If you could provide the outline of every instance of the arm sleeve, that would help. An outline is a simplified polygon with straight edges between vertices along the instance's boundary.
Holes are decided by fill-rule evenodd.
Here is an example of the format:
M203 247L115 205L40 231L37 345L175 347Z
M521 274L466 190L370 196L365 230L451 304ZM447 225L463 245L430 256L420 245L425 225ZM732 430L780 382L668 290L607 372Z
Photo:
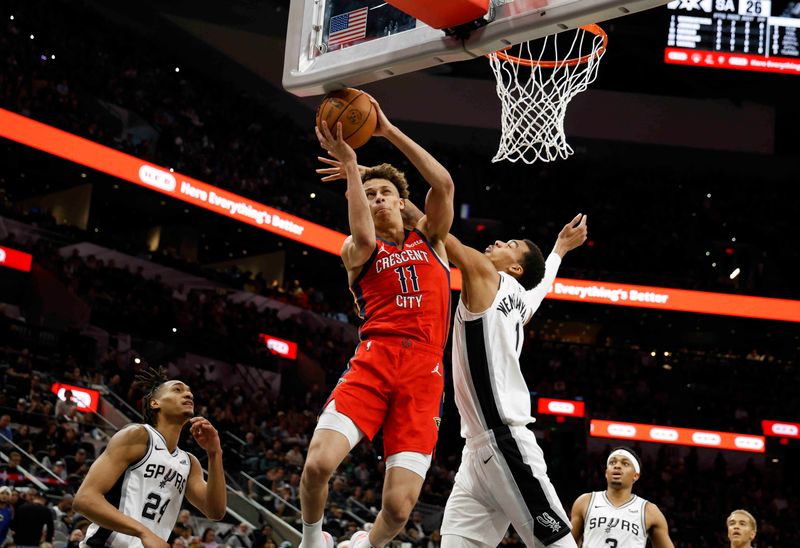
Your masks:
M523 323L528 323L549 291L554 281L561 263L561 257L555 253L551 253L545 261L545 271L544 276L540 283L532 289L525 291L524 300L526 307L526 316Z

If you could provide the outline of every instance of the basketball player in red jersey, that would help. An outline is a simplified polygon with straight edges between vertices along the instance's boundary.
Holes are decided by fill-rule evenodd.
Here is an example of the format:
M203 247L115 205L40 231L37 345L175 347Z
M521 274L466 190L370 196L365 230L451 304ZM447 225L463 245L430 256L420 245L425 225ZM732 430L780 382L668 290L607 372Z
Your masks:
M453 219L453 183L448 171L428 153L388 121L375 100L371 99L379 118L374 135L384 137L406 155L431 187L425 203L425 214L411 231L405 232L402 214L408 190L403 174L387 164L366 170L362 177L354 150L343 140L341 127L316 129L319 142L335 160L320 159L340 167L347 181L348 214L351 233L340 251L363 322L356 352L326 404L310 444L300 486L303 529L301 548L333 548L333 539L321 529L330 476L364 435L371 439L383 427L386 470L381 509L370 532L357 532L350 541L351 548L382 547L403 529L418 498L437 439L444 379L442 357L449 329L449 271L444 244Z

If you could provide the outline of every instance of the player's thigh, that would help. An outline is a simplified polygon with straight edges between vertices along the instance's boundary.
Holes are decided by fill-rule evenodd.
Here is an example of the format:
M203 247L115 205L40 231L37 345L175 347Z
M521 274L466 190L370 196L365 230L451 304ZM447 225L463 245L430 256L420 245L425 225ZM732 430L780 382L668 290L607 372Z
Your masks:
M383 430L385 451L386 455L407 451L432 454L436 445L441 418L441 410L444 385L444 379L441 373L441 356L419 352L421 353L405 355L400 376L395 379L392 400L388 410Z
M491 448L496 452L497 458L490 461L486 465L498 468L492 476L499 478L505 478L504 485L494 490L495 498L524 542L530 547L539 542L548 547L567 537L571 537L569 521L556 492L546 473L546 469L541 451L536 443L534 434L526 429L515 428L495 433L495 446Z
M458 539L464 539L476 543L481 546L496 546L500 543L509 527L510 521L501 510L493 506L465 489L461 484L456 482L446 504L441 530L443 548L447 537L451 537L450 542L458 542Z
M386 470L383 489L382 506L383 510L389 512L393 521L402 521L408 519L418 499L424 480L424 475L420 476L417 472L401 466L394 466Z

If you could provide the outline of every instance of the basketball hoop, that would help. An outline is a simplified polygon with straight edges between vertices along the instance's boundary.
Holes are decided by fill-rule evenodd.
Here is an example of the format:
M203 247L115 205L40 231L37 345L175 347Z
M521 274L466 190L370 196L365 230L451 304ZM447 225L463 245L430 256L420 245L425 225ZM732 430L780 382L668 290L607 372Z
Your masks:
M507 53L509 48L487 55L497 81L496 90L502 106L502 134L498 150L492 161L508 160L512 162L521 161L530 164L538 160L546 162L570 156L574 151L566 142L564 123L567 107L574 96L583 91L596 79L600 61L606 50L608 36L598 25L591 24L519 45L519 54L515 56ZM568 49L564 52L570 33L574 34Z

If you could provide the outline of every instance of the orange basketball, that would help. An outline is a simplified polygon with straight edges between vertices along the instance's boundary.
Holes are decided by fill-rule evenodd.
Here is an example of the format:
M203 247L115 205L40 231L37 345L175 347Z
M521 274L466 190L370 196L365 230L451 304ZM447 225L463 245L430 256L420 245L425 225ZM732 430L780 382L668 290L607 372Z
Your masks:
M329 93L323 100L316 113L316 126L321 129L321 122L324 120L332 134L336 136L336 126L337 122L342 122L342 135L346 142L354 149L361 147L370 139L377 125L377 113L369 98L364 92L351 88L347 88Z

